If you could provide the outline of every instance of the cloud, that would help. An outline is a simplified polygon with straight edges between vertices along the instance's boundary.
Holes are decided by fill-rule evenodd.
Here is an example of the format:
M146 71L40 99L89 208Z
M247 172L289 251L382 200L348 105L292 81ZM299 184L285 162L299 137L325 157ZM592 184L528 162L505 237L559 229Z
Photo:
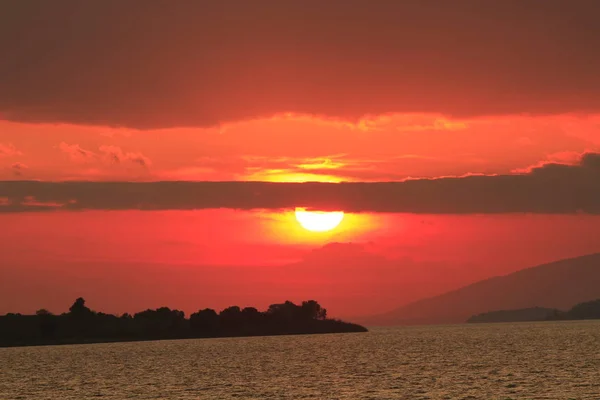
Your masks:
M549 154L547 155L547 159L526 167L513 169L511 172L517 174L526 174L541 170L545 168L553 168L554 165L576 165L580 163L585 164L589 167L589 163L598 158L595 152L587 150L583 154L573 151L565 151Z
M82 147L77 144L73 144L71 145L64 142L61 142L59 146L60 150L68 155L72 160L77 161L84 161L82 162L94 160L96 156L93 152L82 148Z
M549 163L531 169L526 173L511 175L476 175L431 179L408 180L399 182L323 183L205 182L62 182L10 181L0 182L0 198L9 198L10 204L0 208L4 212L49 209L82 210L89 209L112 210L162 210L171 209L178 210L223 208L247 210L258 209L276 210L303 207L325 210L343 210L349 212L468 214L491 213L577 213L600 214L600 153L585 153L576 165ZM49 204L61 207L41 207Z
M18 162L14 163L13 163L10 168L15 176L22 176L24 173L28 168L28 166L22 163Z
M156 175L159 179L174 180L203 180L211 181L218 180L241 180L250 181L291 182L317 181L322 182L403 180L410 177L434 177L436 169L449 170L449 174L459 175L468 172L469 163L473 163L473 159L461 154L455 154L451 157L435 157L409 153L388 157L380 156L376 158L352 157L346 154L336 154L313 157L284 157L242 156L199 157L193 165L177 169L160 171ZM424 169L424 164L431 167Z
M448 120L444 118L437 118L430 123L422 124L417 124L401 126L398 127L397 130L403 132L433 131L451 131L465 129L467 128L467 124L463 122L455 122Z
M70 145L63 142L59 145L59 149L69 155L72 160L88 162L93 161L102 161L107 163L120 164L126 162L130 162L138 165L147 169L151 164L151 160L147 157L140 153L128 152L123 151L120 147L112 145L103 145L99 147L99 153L84 149L77 144Z
M4 144L0 143L0 157L5 157L18 156L22 155L22 152L21 152L15 148L15 146L9 143L10 144Z
M149 167L151 164L151 160L147 157L140 153L124 152L120 147L111 145L102 145L99 149L109 161L115 163L119 164L123 162L128 161L139 165L145 168Z
M589 50L600 47L599 1L593 0L547 0L482 2L469 0L443 1L430 0L374 2L370 0L294 1L265 0L257 3L244 0L148 4L144 0L88 2L61 0L34 3L26 0L0 3L0 46L3 50L3 61L0 65L0 116L13 121L56 122L150 128L181 126L206 126L290 112L359 121L365 115L430 112L456 116L498 115L519 113L542 114L600 112L600 52Z

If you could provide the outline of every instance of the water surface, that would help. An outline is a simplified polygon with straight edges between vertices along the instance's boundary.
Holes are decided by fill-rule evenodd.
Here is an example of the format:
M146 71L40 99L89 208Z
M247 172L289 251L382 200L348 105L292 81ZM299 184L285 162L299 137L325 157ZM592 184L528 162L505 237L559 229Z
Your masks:
M600 399L600 321L441 326L373 329L368 333L271 337L215 339L15 348L0 349L0 399L168 399L468 399Z

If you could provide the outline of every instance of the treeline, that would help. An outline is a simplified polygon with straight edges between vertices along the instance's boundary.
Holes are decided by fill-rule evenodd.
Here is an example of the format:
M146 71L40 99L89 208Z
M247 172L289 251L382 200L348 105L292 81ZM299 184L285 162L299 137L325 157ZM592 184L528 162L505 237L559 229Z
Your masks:
M322 333L365 332L366 327L327 318L327 311L315 300L304 301L300 306L288 301L281 304L272 304L264 313L252 307L241 308L236 306L229 307L218 313L211 309L203 309L186 318L184 312L166 307L146 310L133 315L125 314L118 316L94 311L87 307L83 298L78 298L66 313L55 315L44 309L38 310L35 315L8 314L0 317L0 346L108 342L121 341L249 336Z
M492 311L480 314L470 317L466 322L471 323L514 322L520 322L574 320L600 319L600 299L577 304L567 311L563 311L556 309L536 307L523 309L507 310Z

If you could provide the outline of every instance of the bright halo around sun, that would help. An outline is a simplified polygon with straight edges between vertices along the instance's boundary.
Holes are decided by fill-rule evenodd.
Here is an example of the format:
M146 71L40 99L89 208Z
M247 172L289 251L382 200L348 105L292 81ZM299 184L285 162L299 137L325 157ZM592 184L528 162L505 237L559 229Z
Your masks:
M344 212L342 211L329 212L319 211L307 211L303 208L296 208L295 213L296 221L305 229L314 232L324 232L332 230L338 226L342 221L344 217Z

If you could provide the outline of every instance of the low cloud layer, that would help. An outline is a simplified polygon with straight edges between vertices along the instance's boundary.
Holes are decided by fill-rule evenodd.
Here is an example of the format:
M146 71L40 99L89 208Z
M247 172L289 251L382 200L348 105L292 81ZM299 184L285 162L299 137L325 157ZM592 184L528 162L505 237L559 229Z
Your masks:
M7 212L54 210L179 210L221 208L248 210L257 209L289 209L297 207L354 212L467 214L476 213L579 213L600 214L600 153L586 153L577 165L550 163L531 168L527 173L511 175L481 176L412 180L401 182L359 183L277 183L255 182L44 182L28 181L0 182L0 211Z
M465 116L522 113L544 114L600 111L600 52L593 50L600 47L599 1L593 0L504 0L491 3L473 0L442 1L438 0L400 1L345 0L261 1L234 0L173 2L137 0L110 0L91 2L76 0L23 0L0 2L0 118L32 122L59 122L149 128L180 126L207 126L287 112L322 115L353 120L365 115L398 112L428 112Z

